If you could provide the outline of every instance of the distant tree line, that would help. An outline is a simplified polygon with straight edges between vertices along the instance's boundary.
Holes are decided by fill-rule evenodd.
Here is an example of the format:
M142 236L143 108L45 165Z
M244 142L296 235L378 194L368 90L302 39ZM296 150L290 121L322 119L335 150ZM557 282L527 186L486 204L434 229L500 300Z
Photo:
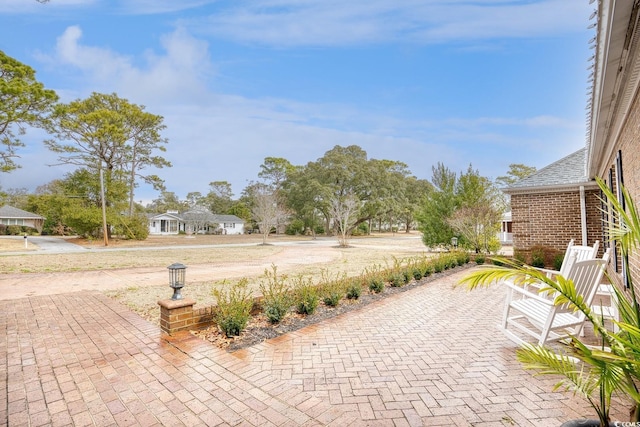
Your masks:
M55 234L75 233L95 237L113 234L129 238L144 239L148 233L147 214L169 211L207 210L217 214L233 214L245 220L248 229L260 231L266 239L270 232L317 235L324 233L337 235L341 245L346 246L350 236L375 230L393 232L420 229L427 247L450 245L454 236L463 245L477 251L492 251L496 246L497 227L507 205L495 182L481 176L471 165L459 175L440 163L433 167L432 181L416 178L404 163L398 161L373 159L359 146L336 146L319 158L304 165L294 165L284 158L267 157L260 166L256 180L249 183L235 199L229 181L210 181L208 193L190 192L183 199L166 189L163 179L145 170L172 166L163 156L167 139L162 136L163 117L146 112L144 106L134 104L113 94L92 93L87 99L78 99L66 104L59 103L57 95L36 80L34 70L0 52L0 170L6 174L19 167L18 151L22 144L18 137L30 127L42 128L51 136L44 141L45 146L58 155L58 163L77 167L63 178L42 185L32 194L20 189L0 190L0 204L5 203L45 216L44 232ZM134 202L134 192L140 181L151 184L158 192L158 197L145 207ZM536 170L523 165L511 165L507 175L496 180L503 186Z

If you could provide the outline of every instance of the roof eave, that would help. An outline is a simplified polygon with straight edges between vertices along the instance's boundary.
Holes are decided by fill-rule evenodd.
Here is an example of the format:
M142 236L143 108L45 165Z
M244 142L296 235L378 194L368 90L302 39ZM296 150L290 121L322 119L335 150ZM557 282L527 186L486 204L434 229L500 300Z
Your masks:
M599 185L594 181L584 181L584 182L564 184L540 186L524 187L511 187L503 189L503 193L510 195L525 194L529 194L533 193L537 194L544 193L556 193L574 191L578 191L582 186L586 189L597 189Z
M594 80L590 106L590 119L587 143L588 152L587 156L586 173L591 178L601 173L601 165L612 156L611 150L623 126L625 117L638 84L638 75L634 71L640 64L629 52L635 47L628 37L630 26L635 30L635 20L631 22L634 0L601 0L599 9L596 56L594 68Z

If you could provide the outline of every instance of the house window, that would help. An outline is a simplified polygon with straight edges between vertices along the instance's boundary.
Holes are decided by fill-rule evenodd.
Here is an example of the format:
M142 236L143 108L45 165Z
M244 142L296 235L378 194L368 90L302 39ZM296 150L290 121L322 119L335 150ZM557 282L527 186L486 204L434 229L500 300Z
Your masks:
M621 150L619 150L616 157L616 162L615 166L616 170L616 192L617 198L622 207L622 209L626 209L622 188L624 184L623 175L622 158L622 154ZM628 266L628 257L625 255L623 255L621 261L621 270L622 274L623 282L626 288L629 288L629 279L627 274ZM617 258L616 260L616 270L618 267Z
M24 225L24 219L7 218L3 218L1 219L0 220L0 224L11 225Z
M235 228L235 223L224 223L224 228Z
M619 244L611 241L612 236L609 233L609 226L619 227L621 219L612 210L611 204L607 202L607 206L603 204L602 214L603 228L603 240L606 248L609 247L612 249L612 258L614 271L622 275L622 282L625 287L629 288L629 279L627 274L628 258L620 250ZM615 161L615 164L611 166L609 170L607 184L610 191L618 201L623 210L626 209L622 188L624 184L622 162L622 152L618 151Z

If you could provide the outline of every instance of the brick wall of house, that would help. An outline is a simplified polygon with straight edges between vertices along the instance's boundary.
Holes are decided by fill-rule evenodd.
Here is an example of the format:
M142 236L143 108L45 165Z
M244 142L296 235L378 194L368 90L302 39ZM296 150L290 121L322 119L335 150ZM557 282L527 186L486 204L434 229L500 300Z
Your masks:
M551 193L524 194L511 194L511 206L513 222L513 244L516 251L527 254L533 246L541 245L555 249L560 252L564 252L568 243L572 238L578 244L582 244L581 214L580 205L580 194L578 190ZM599 207L598 191L589 190L585 191L587 216L587 232L588 244L592 245L596 240L601 240L601 217Z
M622 177L624 185L630 193L636 203L636 208L640 208L640 156L640 97L636 93L631 109L628 113L617 143L609 158L600 165L599 174L602 178L608 180L610 170L613 176L613 182L615 185L616 169L616 157L621 150L622 168ZM640 291L640 254L631 254L629 261L631 271L631 275L638 291ZM610 264L609 275L618 285L622 285L622 276L621 271L622 261L620 257Z

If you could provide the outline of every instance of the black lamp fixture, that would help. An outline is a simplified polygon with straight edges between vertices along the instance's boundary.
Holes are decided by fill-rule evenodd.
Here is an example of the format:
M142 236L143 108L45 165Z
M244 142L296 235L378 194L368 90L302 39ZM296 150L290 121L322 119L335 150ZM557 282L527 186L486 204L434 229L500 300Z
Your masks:
M174 263L166 268L170 269L169 270L169 275L170 287L174 289L174 292L171 298L173 300L178 300L183 299L181 294L181 290L185 284L185 280L186 266L180 263Z

